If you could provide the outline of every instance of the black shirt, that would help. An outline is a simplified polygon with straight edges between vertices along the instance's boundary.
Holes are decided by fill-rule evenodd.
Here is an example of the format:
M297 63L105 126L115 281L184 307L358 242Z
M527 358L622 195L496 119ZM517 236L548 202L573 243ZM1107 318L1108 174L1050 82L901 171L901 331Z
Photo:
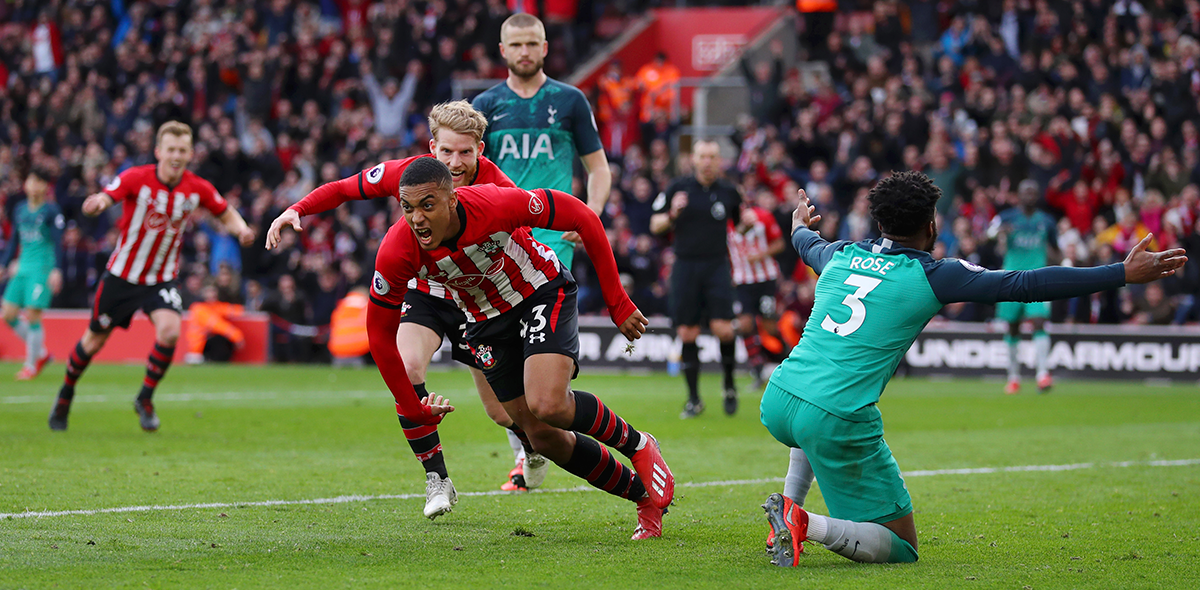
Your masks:
M740 218L741 195L737 187L728 180L718 179L706 188L693 177L681 177L672 181L663 192L658 195L653 204L654 213L669 213L674 194L682 191L688 194L688 204L679 214L674 223L674 245L676 258L722 258L728 256L727 235L727 225L731 220L736 224Z

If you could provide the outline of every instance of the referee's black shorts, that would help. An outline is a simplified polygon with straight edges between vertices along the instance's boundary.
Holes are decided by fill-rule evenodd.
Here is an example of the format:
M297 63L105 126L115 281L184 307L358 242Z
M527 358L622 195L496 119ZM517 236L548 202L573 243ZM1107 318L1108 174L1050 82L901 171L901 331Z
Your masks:
M674 326L698 326L707 321L716 320L732 320L733 314L734 290L732 286L730 263L726 257L719 258L677 259L673 265L670 283L671 289L670 296L671 318Z

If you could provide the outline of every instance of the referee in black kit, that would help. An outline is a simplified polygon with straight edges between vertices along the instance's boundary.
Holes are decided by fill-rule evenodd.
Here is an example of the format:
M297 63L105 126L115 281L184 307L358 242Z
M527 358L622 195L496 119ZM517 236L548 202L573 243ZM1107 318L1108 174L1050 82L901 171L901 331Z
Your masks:
M654 201L651 231L660 235L671 232L676 259L672 271L670 287L670 304L673 324L682 343L681 361L688 390L688 400L681 415L685 419L699 415L705 409L698 390L700 367L698 338L702 321L707 320L712 333L720 340L721 361L724 374L724 411L731 416L737 411L737 390L734 383L735 351L735 334L732 326L734 293L727 247L727 223L739 221L742 199L738 187L721 177L719 145L713 139L700 139L693 142L692 153L694 176L676 178Z

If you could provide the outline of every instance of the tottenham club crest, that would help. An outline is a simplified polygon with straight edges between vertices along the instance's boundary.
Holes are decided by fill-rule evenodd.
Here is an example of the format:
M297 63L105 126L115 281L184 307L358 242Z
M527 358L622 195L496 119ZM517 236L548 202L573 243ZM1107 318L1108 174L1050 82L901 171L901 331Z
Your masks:
M484 345L476 348L476 356L479 362L484 369L491 369L495 364L495 359L492 354L492 350L490 346Z
M549 116L547 122L548 125L553 125L556 121L555 115L558 111L551 104L548 109Z
M380 163L365 173L366 181L370 184L378 184L383 177L384 173L384 164Z
M372 282L373 289L375 293L381 296L386 295L390 292L390 286L379 271L375 271Z

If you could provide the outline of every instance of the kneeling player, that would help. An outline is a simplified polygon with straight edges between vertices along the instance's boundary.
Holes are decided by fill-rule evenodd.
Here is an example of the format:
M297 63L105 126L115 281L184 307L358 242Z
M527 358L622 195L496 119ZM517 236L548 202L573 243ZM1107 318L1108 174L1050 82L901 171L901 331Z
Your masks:
M871 213L882 233L880 240L828 243L810 228L818 219L802 190L793 221L792 242L807 265L820 275L816 285L816 303L799 343L771 377L761 403L762 422L777 440L804 453L793 456L792 497L772 494L764 505L774 536L772 564L796 566L804 540L812 540L851 560L876 563L916 562L918 545L911 500L897 464L883 437L882 418L876 404L899 362L922 329L943 305L953 302L1041 301L1073 297L1170 276L1187 261L1181 248L1156 254L1145 251L1149 236L1131 251L1125 262L1092 268L1050 267L1026 271L990 271L956 258L934 260L930 255L937 238L935 207L941 193L928 177L918 172L901 172L883 180L870 192ZM831 516L809 513L800 508L810 480L809 469L820 486Z
M647 323L621 287L615 261L598 216L570 194L541 189L535 192L491 186L453 187L449 168L434 159L418 159L410 164L400 179L400 199L407 222L394 224L381 244L377 258L367 322L372 352L402 414L418 424L436 424L453 407L418 402L394 340L410 279L435 280L446 286L469 315L467 335L488 380L509 415L527 433L534 448L567 471L612 494L637 502L638 525L635 540L661 536L662 514L673 497L674 480L652 436L634 429L591 394L569 388L577 369L578 335L575 301L577 286L551 250L530 237L529 226L579 233L593 261L610 315L627 339L639 338ZM637 476L597 441L616 449L633 461Z

